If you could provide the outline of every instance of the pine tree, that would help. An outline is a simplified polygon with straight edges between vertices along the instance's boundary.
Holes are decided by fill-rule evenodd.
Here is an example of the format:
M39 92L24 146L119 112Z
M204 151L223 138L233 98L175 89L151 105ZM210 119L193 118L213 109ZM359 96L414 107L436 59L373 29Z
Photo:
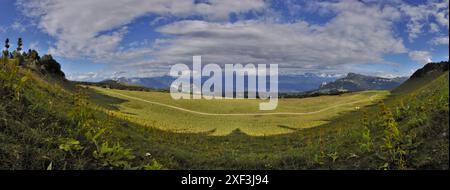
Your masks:
M17 47L17 52L21 52L22 51L22 47L23 43L22 42L22 38L18 38Z
M22 38L18 38L17 44L17 48L13 53L13 58L17 60L19 63L19 65L23 66L25 64L24 59L24 57L21 52L22 51L23 41L22 43Z
M9 43L9 39L7 38L5 42L5 51L9 51L8 50L10 46Z
M5 50L3 52L3 58L7 59L9 56L9 50L8 50L10 46L9 44L9 40L8 37L5 41Z

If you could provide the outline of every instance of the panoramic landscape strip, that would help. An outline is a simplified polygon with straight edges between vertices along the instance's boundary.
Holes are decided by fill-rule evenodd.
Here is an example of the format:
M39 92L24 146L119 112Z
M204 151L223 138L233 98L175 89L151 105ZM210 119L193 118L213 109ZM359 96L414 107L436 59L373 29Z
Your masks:
M187 187L212 189L249 187L278 189L283 185L299 188L330 186L330 189L355 187L362 190L367 187L405 189L420 183L430 189L445 182L448 177L449 160L449 0L320 0L87 0L1 0L0 8L0 182L12 183L16 189L23 184L27 185L63 188L80 186L94 188L89 181L104 189L109 186L116 188L168 188L183 189Z

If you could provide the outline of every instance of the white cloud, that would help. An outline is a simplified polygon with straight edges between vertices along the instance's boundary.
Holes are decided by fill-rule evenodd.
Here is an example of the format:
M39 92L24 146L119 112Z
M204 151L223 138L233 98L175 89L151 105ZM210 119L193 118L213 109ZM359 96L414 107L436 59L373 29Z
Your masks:
M11 27L14 31L22 33L26 31L26 28L24 24L20 22L16 21L11 25Z
M40 29L57 40L54 46L49 49L50 53L66 57L91 58L98 61L114 63L118 68L131 67L142 69L181 62L190 63L193 55L202 55L205 63L280 63L282 67L294 70L344 70L352 64L387 63L383 58L386 54L406 52L402 39L393 33L393 25L401 19L401 10L393 6L374 3L362 3L358 1L350 1L317 3L309 8L322 14L333 14L332 20L319 24L298 20L287 23L282 22L278 19L257 18L257 20L248 20L231 23L226 22L230 13L238 13L267 8L263 0L210 0L209 3L196 4L188 0L95 0L79 0L75 1L59 0L19 0L18 4L25 15L33 18ZM161 16L154 24L166 16L184 19L195 14L205 18L201 20L187 20L174 22L158 28L159 32L170 37L158 39L152 46L121 48L121 43L128 30L127 25L134 20L151 13ZM152 59L142 59L149 54ZM302 7L295 7L296 12ZM117 60L124 63L113 62Z
M225 0L227 1L221 0L211 0L207 3L198 4L194 6L193 10L188 10L196 14L207 15L209 19L218 20L227 20L230 13L238 13L245 12L249 10L252 10L264 8L265 4L263 0Z
M409 21L407 25L409 36L411 42L424 32L424 28L427 26L429 27L431 32L443 31L448 33L449 25L449 0L439 1L431 0L426 3L414 6L415 5L403 4L399 7L405 15L409 17Z
M89 72L85 73L76 73L67 75L67 77L69 80L76 81L94 81L98 79L99 74L95 72Z
M211 0L208 4L202 3L195 4L194 1L180 0L116 0L112 1L108 0L78 0L74 1L60 0L30 0L32 1L19 0L17 4L25 15L35 19L39 28L57 40L55 46L50 49L52 53L69 58L82 55L89 58L102 59L109 58L113 56L127 31L126 25L137 18L152 13L162 15L174 15L178 16L201 15L216 20L227 19L229 14L234 12L238 13L261 8L265 5L262 0L245 0L247 1L233 0L222 1L216 0Z
M410 59L417 62L422 64L426 64L432 62L432 57L430 53L426 51L413 51L409 53L409 55Z
M150 22L150 26L155 26L166 19L166 18L161 16L159 17L158 17L154 19Z
M127 67L114 69L113 70L109 69L99 71L91 72L79 72L67 73L66 76L69 80L80 81L87 81L96 82L109 79L116 79L124 77L128 78L132 78L157 77L165 76L170 68L165 66L156 66L149 69L144 69L134 70Z
M392 33L392 23L400 17L398 10L389 7L381 8L377 6L369 6L356 2L346 1L339 3L330 3L322 4L320 8L334 11L335 17L325 24L317 25L302 21L291 23L282 23L262 21L242 21L234 23L214 23L203 21L180 21L161 27L158 31L164 34L175 36L174 38L166 40L161 44L159 49L153 53L155 59L153 64L183 63L190 63L193 55L202 55L205 63L278 63L283 67L290 67L300 69L333 69L337 68L344 69L342 65L373 63L385 63L383 56L389 53L401 53L406 51L402 41Z
M433 33L441 31L440 30L440 28L438 24L434 23L430 23L430 32L434 32Z
M431 42L432 44L437 45L449 45L449 37L447 36L440 36L442 37L437 37L432 39Z
M30 43L29 44L28 49L30 49L35 50L39 52L39 42L35 41L34 41Z

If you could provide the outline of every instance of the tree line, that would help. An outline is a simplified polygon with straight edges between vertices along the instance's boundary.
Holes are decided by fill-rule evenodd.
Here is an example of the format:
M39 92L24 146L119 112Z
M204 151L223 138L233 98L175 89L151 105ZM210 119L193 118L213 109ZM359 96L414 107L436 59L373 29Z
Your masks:
M46 54L41 57L38 52L34 49L30 49L27 51L23 51L23 42L22 38L18 38L17 43L17 48L11 52L10 52L9 48L11 47L9 38L7 38L4 45L4 49L2 53L2 59L6 60L5 62L12 59L17 61L19 66L26 67L39 71L44 74L50 74L62 77L65 77L65 74L61 70L61 65L53 58L51 54Z

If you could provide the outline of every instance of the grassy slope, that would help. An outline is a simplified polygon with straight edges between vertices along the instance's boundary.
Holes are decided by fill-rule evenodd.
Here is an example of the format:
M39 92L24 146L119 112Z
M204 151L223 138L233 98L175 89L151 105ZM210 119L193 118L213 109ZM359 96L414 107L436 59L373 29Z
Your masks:
M33 73L25 69L19 69L18 73L10 72L15 69L2 63L0 74L1 97L0 106L0 168L5 169L118 169L141 168L154 169L161 168L160 162L165 168L178 169L313 169L321 168L342 169L414 169L427 168L448 169L448 71L440 76L436 74L428 77L426 82L422 79L408 83L401 87L385 100L386 107L392 114L381 114L380 106L376 105L349 112L320 127L302 130L290 134L261 137L248 136L238 130L226 136L211 136L206 133L183 134L167 132L123 121L110 112L104 113L102 108L90 103L83 98L84 90L67 83L58 82ZM104 100L120 102L117 98L94 94ZM398 129L398 137L393 138L393 128ZM361 121L364 115L368 112L368 122ZM390 139L390 149L386 144L386 139ZM368 130L371 135L364 135ZM110 104L107 108L114 109Z
M176 134L139 128L135 129L128 129L124 131L124 138L138 150L144 150L150 152L169 168L188 169L218 169L222 168L231 169L310 169L314 168L343 169L448 169L448 80L448 71L442 75L434 75L415 81L410 81L395 91L393 95L385 100L386 107L391 112L399 131L399 139L392 139L394 146L388 149L387 140L393 134L383 123L386 119L379 104L342 115L329 123L319 127L304 130L289 134L264 137L256 137L248 136L238 131L234 131L231 135L219 137L212 137L205 134ZM362 134L368 133L363 120L365 114L368 118L367 127L370 135L369 139ZM364 148L367 141L371 144L370 148Z
M176 134L153 129L133 128L123 129L123 137L127 143L143 153L150 152L169 168L188 169L308 169L316 168L339 169L448 169L448 72L431 75L428 77L410 81L395 91L393 95L385 100L385 105L392 114L400 134L398 138L393 140L394 147L388 149L387 140L392 132L383 123L386 119L379 104L345 114L320 127L303 130L290 134L260 137L247 136L240 131L235 131L228 136L214 137L203 134ZM363 121L364 115L368 116L367 129ZM371 144L370 148L365 148L364 144ZM363 136L369 131L369 138Z
M353 110L357 107L362 107L374 103L377 99L381 99L387 96L389 92L383 91L371 91L347 94L336 96L325 96L312 98L294 99L281 99L277 109L269 112L272 113L306 113L318 111L318 113L314 113L303 115L236 115L202 115L178 110L142 101L147 100L205 113L232 114L247 113L267 113L267 111L262 111L258 110L260 100L185 100L173 101L168 93L131 91L118 90L90 87L101 93L121 99L123 101L108 101L110 98L103 99L94 92L92 94L95 101L102 105L115 106L118 110L116 114L125 117L129 120L140 124L174 132L211 132L212 135L228 135L234 130L238 129L247 134L254 136L265 136L269 135L290 133L296 130L318 126L323 124L335 117L344 112ZM138 98L137 100L121 96L121 94Z
M114 118L110 115L95 110L86 100L81 90L72 84L52 77L43 75L26 68L20 68L15 60L8 60L0 59L0 169L102 169L159 168L158 163L151 159L133 155L130 149L121 146L111 132L116 127L123 126L127 123Z
M405 156L407 168L448 169L449 152L448 151L449 140L448 133L449 128L448 115L448 106L449 76L448 71L444 73L437 73L418 79L410 80L398 88L394 90L391 96L383 102L393 115L400 133L406 139L402 140L411 142L401 142L402 149L407 152ZM350 114L347 114L338 118L332 122L320 127L327 128L328 133L334 133L342 128L348 130L364 132L362 119L365 111L369 117L369 126L373 143L373 150L369 152L363 151L358 154L358 159L343 160L343 164L345 168L353 166L367 168L384 168L386 162L385 148L386 144L385 140L389 131L379 125L381 110L379 105ZM342 140L356 143L352 144L348 143L343 152L353 154L352 150L356 152L364 140L360 139L360 143L350 137L350 140ZM399 169L398 164L390 163L391 168Z
M0 116L2 121L0 131L0 168L21 169L27 169L44 168L50 164L51 160L62 159L62 152L54 151L55 149L49 147L55 144L51 142L53 137L68 135L68 130L61 127L66 125L67 120L65 115L58 112L52 112L52 107L51 100L60 103L64 96L69 94L64 92L58 85L46 82L39 76L27 70L16 69L13 64L14 60L10 60L8 64L1 62L1 87ZM21 80L26 81L21 88L19 85Z

